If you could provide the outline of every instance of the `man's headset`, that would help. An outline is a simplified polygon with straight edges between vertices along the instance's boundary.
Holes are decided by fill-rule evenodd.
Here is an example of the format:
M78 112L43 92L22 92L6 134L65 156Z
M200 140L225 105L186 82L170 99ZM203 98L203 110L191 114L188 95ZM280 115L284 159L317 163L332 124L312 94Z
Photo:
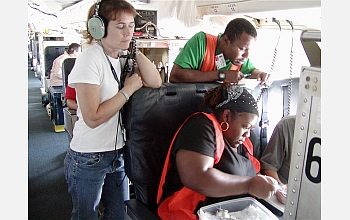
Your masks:
M97 40L101 39L105 36L106 32L105 29L107 25L104 19L98 15L99 8L100 6L101 0L99 0L99 1L95 3L95 12L92 16L88 21L88 30L92 37Z

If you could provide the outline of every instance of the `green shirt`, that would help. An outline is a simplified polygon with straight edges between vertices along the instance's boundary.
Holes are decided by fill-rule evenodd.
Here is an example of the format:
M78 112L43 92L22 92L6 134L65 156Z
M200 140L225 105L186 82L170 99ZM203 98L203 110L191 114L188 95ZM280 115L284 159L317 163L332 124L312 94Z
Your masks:
M187 42L176 58L174 63L186 69L193 69L200 70L202 65L206 48L206 37L205 33L201 31L197 33L191 38ZM244 74L249 73L255 69L254 65L250 62L249 57L242 65L240 71ZM231 60L226 59L226 66L220 69L225 70L229 70L232 64ZM217 46L215 55L219 54L218 48ZM219 41L223 34L219 34L218 39Z

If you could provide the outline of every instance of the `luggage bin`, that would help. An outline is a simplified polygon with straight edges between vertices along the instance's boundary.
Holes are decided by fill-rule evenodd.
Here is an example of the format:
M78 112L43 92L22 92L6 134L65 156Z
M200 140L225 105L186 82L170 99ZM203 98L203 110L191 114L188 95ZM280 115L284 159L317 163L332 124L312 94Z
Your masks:
M65 131L64 126L64 119L63 108L66 107L63 103L62 100L63 89L62 86L50 86L49 89L49 96L51 112L50 118L52 122L54 125L55 132L61 132Z
M280 219L276 216L269 210L259 202L255 199L251 197L243 197L245 198L234 199L205 206L199 209L197 214L198 214L200 220L206 220L235 219L254 220L258 219L265 220L276 220ZM230 215L225 217L224 215Z

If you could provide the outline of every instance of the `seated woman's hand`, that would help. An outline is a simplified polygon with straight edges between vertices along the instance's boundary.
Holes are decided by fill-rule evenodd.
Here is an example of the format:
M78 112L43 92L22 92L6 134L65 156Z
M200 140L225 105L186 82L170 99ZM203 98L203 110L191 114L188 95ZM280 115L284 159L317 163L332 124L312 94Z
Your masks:
M258 175L257 175L250 180L250 184L249 186L248 193L259 198L260 198L264 199L269 198L275 193L278 185L278 182L273 178L268 176Z

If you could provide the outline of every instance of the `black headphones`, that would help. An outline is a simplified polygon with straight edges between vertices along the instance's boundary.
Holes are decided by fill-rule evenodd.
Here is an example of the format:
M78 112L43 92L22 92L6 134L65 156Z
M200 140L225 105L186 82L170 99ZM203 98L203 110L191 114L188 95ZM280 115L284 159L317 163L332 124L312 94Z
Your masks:
M106 32L105 29L107 25L103 18L98 15L99 8L100 6L101 0L96 3L95 4L95 12L92 16L88 21L88 30L90 34L93 38L97 40L101 39L105 36Z

